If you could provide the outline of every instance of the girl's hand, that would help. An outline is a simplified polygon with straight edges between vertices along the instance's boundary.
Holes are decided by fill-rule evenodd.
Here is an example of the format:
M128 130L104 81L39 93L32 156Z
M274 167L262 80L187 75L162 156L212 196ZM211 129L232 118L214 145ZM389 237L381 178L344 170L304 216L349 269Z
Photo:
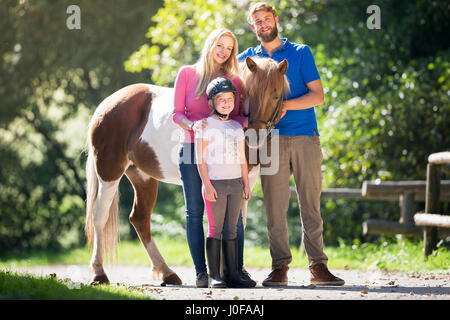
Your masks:
M205 186L205 194L206 200L210 201L211 202L215 202L218 196L216 191L214 187L211 185L207 185L209 186Z
M244 194L243 198L246 200L250 200L251 198L251 190L249 185L247 184L246 186L244 183Z

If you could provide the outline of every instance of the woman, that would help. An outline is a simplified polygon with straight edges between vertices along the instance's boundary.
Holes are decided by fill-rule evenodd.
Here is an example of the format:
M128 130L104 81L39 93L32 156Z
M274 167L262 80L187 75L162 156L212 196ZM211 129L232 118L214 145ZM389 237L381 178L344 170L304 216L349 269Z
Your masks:
M173 118L174 122L182 128L181 141L181 147L179 157L179 168L185 201L187 238L190 251L195 267L197 278L196 283L197 287L208 288L208 277L205 259L205 241L203 225L204 202L202 196L202 183L195 160L194 139L194 130L203 129L207 124L206 119L211 113L205 92L210 81L218 77L225 77L231 80L236 88L237 94L236 105L240 105L241 83L238 74L238 64L236 58L238 47L237 41L233 33L226 29L217 29L212 32L205 41L199 60L193 66L184 66L180 69L176 79ZM250 278L243 268L243 230L242 217L240 216L238 223L238 256L239 268L242 277ZM239 108L235 108L229 117L243 125L247 119L239 115Z

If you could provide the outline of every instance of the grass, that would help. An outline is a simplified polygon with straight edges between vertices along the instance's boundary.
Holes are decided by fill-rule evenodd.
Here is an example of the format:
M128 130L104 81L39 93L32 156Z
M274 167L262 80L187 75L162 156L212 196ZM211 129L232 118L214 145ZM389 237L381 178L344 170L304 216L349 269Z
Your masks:
M7 299L13 299L30 300L34 299L45 300L142 300L150 298L143 294L125 287L114 285L88 286L81 284L70 283L70 282L49 277L46 278L28 275L8 270L0 270L0 300Z
M329 259L328 266L333 269L355 269L364 270L379 269L392 271L415 272L442 270L450 270L450 251L442 246L426 259L423 257L423 242L413 243L405 240L394 242L384 242L380 244L358 243L351 245L346 245L342 243L337 247L325 247L324 251ZM88 264L91 257L91 249L84 247L62 252L55 252L37 251L0 257L0 266L9 268L57 264L70 265L79 265ZM193 266L188 246L185 241L175 240L168 237L155 237L159 249L169 265L178 265ZM125 241L119 244L118 265L150 265L150 261L140 241L133 242ZM255 247L245 247L245 267L270 267L271 263L269 248ZM308 263L305 253L297 248L291 248L293 259L289 267L307 267Z

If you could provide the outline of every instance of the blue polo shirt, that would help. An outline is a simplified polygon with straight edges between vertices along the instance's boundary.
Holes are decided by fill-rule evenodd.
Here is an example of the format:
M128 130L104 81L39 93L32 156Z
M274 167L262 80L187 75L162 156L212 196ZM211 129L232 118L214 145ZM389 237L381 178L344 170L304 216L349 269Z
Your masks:
M312 81L320 79L313 55L310 49L307 45L294 43L289 42L285 37L280 39L285 43L278 49L270 57L261 44L256 47L251 47L238 55L237 58L239 62L244 61L247 56L253 57L254 56L271 58L278 62L282 62L285 58L288 62L288 67L286 75L290 85L290 93L284 98L289 99L296 98L308 94L309 90L306 84ZM314 107L301 110L288 110L283 118L277 124L275 128L279 130L279 135L299 136L297 135L314 136L314 131L319 135Z

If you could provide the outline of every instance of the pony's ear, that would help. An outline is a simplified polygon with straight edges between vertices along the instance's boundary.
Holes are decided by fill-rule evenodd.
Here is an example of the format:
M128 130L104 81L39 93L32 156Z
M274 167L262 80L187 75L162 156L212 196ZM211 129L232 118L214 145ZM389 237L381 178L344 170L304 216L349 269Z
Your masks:
M246 63L248 67L251 72L256 72L257 68L257 64L249 57L246 58Z
M284 75L286 73L288 66L288 62L285 58L281 63L279 63L278 67L278 71L282 74Z

